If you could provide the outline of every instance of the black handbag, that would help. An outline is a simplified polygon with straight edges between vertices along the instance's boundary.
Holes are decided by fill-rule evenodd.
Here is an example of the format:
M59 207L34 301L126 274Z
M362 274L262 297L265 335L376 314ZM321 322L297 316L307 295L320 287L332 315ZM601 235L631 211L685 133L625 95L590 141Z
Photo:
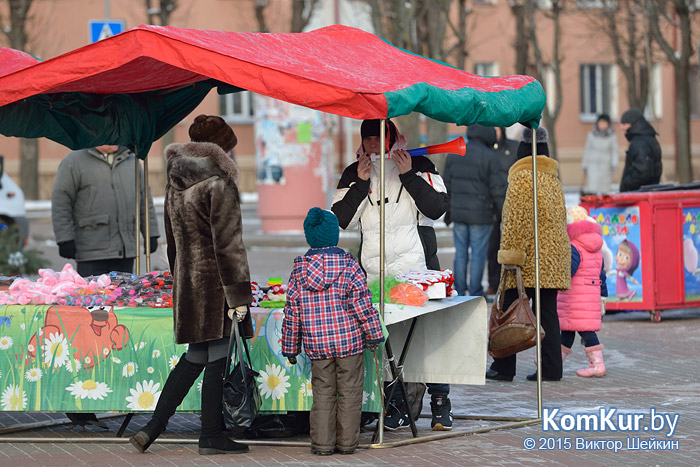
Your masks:
M258 414L262 401L255 379L260 374L253 370L249 350L245 341L240 334L239 325L234 316L226 366L226 377L224 381L223 400L223 412L226 428L233 433L241 433L250 427ZM232 352L233 354L234 342L237 353L237 363L229 374ZM248 360L248 365L243 358L242 346L244 347Z

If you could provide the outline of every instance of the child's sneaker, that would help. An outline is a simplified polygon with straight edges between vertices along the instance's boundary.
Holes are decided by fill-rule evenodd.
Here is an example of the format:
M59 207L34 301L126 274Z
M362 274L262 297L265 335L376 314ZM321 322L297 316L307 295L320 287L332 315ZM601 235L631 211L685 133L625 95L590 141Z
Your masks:
M453 421L453 416L451 412L451 403L449 398L443 394L439 396L432 396L431 401L431 408L432 416L431 427L433 431L449 431L452 429Z
M390 431L394 431L402 428L406 428L410 427L410 422L407 414L403 414L396 410L392 410L390 413L385 416L384 421L384 428Z

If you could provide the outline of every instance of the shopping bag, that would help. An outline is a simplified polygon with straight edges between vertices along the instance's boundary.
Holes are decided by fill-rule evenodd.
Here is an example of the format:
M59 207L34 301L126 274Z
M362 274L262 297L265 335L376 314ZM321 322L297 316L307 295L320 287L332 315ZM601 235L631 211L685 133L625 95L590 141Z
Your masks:
M260 374L253 370L249 352L246 343L240 336L239 323L234 319L229 346L226 368L227 375L224 381L223 400L223 407L224 421L227 429L235 434L240 433L251 427L261 407L262 401L255 379ZM234 345L237 350L237 362L233 370L229 373L232 352ZM247 365L243 357L242 347L244 347L248 360Z
M516 265L503 265L498 292L492 308L489 325L489 336L488 353L495 358L503 358L532 347L536 345L536 318L530 306L530 301L525 291L520 267ZM502 311L505 276L506 272L516 272L518 297L509 307L506 311ZM541 340L545 335L544 330L541 329Z

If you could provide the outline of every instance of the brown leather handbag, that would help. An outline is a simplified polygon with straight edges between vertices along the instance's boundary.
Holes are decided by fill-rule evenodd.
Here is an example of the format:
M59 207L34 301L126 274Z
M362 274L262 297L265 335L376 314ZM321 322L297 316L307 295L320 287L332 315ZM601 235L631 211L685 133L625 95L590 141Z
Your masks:
M521 268L516 265L503 265L500 282L496 298L492 307L489 325L489 336L488 353L495 358L503 358L532 347L536 345L536 318L531 308L529 298L524 290ZM505 312L502 310L504 298L505 276L507 272L515 272L517 280L518 297ZM541 329L541 340L545 335L544 330Z

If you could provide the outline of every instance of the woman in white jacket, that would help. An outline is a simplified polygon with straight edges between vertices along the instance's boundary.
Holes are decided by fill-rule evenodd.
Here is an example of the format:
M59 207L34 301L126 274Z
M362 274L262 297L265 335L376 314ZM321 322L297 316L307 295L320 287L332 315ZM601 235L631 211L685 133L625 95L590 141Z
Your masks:
M386 120L386 148L390 148L391 161L385 164L385 272L387 276L397 275L411 270L440 269L437 253L437 241L432 222L441 217L447 209L449 198L443 181L432 162L425 156L410 156L406 150L406 140L391 121ZM377 156L380 152L380 120L364 120L361 127L362 143L357 151L358 161L345 168L333 198L332 210L336 215L342 230L359 226L361 234L359 261L369 281L379 278L380 213L379 202L380 161ZM433 430L450 430L452 426L451 404L448 397L450 385L427 383L428 391L431 395L432 423ZM395 390L395 397L384 421L385 427L390 430L408 427L408 417L400 400L400 390Z
M594 127L588 134L585 144L582 165L586 181L582 191L586 194L606 194L610 192L613 178L617 170L619 158L617 138L611 123L610 117L606 114L601 114L598 118Z

